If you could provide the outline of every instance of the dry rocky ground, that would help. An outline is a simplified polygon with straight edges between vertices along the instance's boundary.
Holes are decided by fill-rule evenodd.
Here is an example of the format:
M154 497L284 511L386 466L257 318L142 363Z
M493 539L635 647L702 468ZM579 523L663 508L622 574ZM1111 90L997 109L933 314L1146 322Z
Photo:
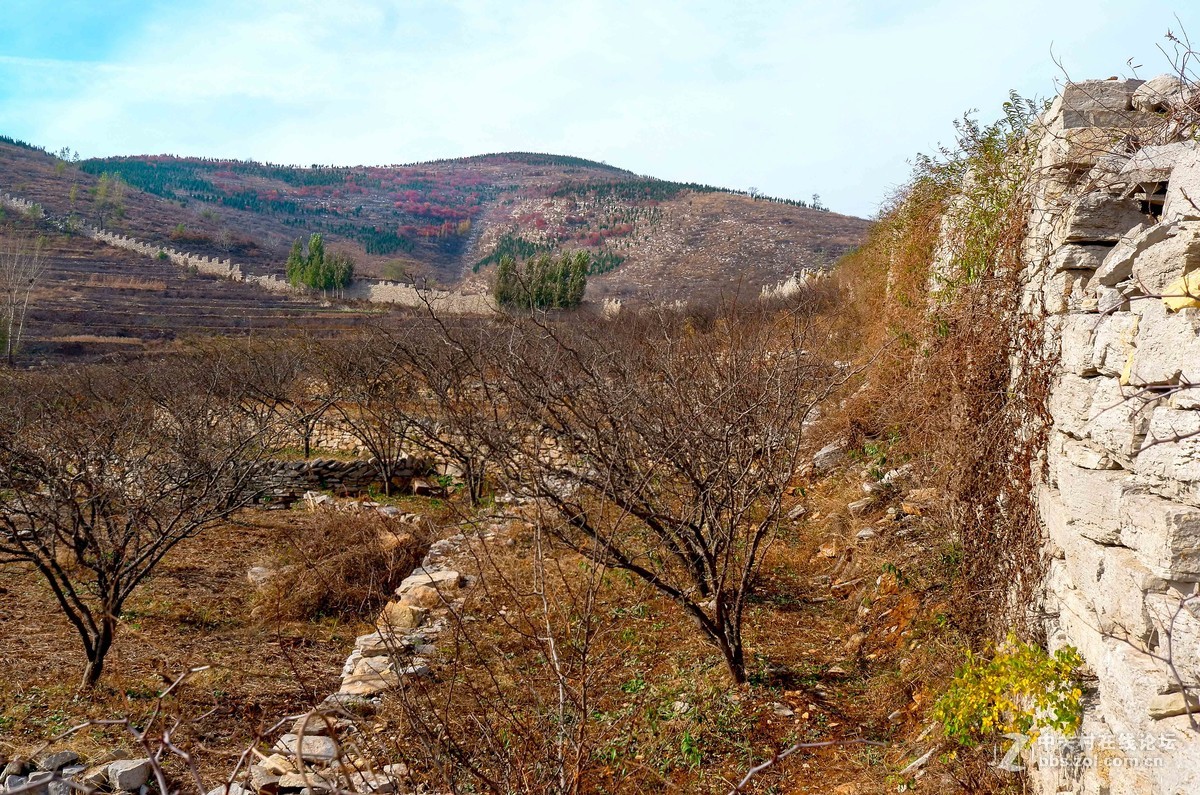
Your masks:
M887 484L854 459L798 488L791 521L768 555L746 622L752 682L731 687L720 662L673 606L623 577L605 577L594 608L602 627L596 647L596 760L585 777L585 792L726 792L745 771L795 742L857 737L888 743L882 748L853 744L797 753L757 778L750 792L873 794L918 781L928 792L998 791L1005 783L987 779L976 759L955 759L929 737L920 716L956 664L960 642L952 593L956 546L937 521L934 495L913 489L900 472ZM247 513L242 523L208 532L173 551L127 612L98 697L79 696L74 687L82 659L73 634L34 572L16 572L0 586L0 756L28 754L49 736L87 719L146 715L167 683L192 666L209 665L166 699L165 709L184 719L175 742L196 752L206 783L224 779L247 745L257 741L264 760L278 734L261 737L279 718L312 709L333 692L354 690L356 658L343 668L347 654L380 626L373 608L348 616L285 622L251 614L257 597L246 571L270 561L274 550L313 514L301 508ZM427 631L421 663L431 671L404 680L436 701L452 683L494 676L501 658L517 683L543 665L510 631L519 604L494 582L497 571L519 577L535 554L535 538L520 508L468 525L443 505L407 497L403 510L431 514L443 538L426 564L463 575L421 622ZM342 730L373 738L373 766L408 763L407 782L432 781L431 771L418 769L420 754L396 738L411 716L394 692L368 687L372 716ZM122 729L92 728L72 738L70 747L93 761L116 749L138 752ZM571 579L586 568L570 555L559 554L555 565Z

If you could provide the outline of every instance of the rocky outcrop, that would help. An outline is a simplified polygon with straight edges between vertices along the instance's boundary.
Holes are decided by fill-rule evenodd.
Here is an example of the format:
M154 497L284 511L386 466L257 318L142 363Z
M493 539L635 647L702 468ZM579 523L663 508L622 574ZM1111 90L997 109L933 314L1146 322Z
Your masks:
M1069 644L1079 649L1096 679L1096 693L1087 702L1081 734L1074 738L1045 737L1028 755L1034 784L1042 793L1200 793L1200 711L1194 707L1200 684L1200 530L1200 301L1186 295L1186 277L1200 268L1200 158L1193 142L1172 141L1161 113L1185 94L1174 77L1151 81L1093 81L1069 85L1042 120L1025 278L1030 299L1025 308L1042 319L1055 354L1046 481L1035 496L1050 558L1041 609L1050 649ZM1130 154L1132 139L1156 144Z

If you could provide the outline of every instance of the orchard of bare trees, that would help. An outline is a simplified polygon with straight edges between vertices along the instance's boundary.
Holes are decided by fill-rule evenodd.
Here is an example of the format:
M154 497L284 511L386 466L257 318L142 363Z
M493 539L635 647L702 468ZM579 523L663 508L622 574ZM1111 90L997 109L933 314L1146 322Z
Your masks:
M178 544L266 506L260 464L283 457L309 459L333 429L371 463L383 497L408 486L399 473L417 459L450 491L450 506L461 523L486 522L499 502L521 504L534 544L530 555L504 562L484 554L477 559L484 594L509 604L509 653L465 619L454 622L458 658L474 672L457 689L427 682L405 686L398 702L407 730L425 748L419 761L443 763L494 792L511 791L514 776L552 775L563 790L578 790L604 737L591 711L611 683L598 592L613 576L679 612L734 685L749 678L743 630L763 559L795 504L796 480L813 449L806 431L849 376L823 356L813 326L822 298L814 292L786 305L729 302L702 313L648 310L612 320L574 316L568 323L537 313L450 320L427 311L395 326L335 338L287 337L199 342L129 363L6 372L0 388L0 565L31 567L40 574L81 643L83 689L100 684L128 603ZM554 723L534 729L530 717L552 706ZM501 740L524 745L525 758L505 749ZM468 741L480 731L497 744Z

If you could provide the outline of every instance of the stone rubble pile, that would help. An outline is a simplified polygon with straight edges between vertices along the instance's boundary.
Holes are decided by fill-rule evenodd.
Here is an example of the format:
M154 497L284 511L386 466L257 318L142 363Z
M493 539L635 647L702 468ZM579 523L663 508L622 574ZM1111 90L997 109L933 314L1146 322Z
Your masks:
M312 712L298 718L290 732L281 736L268 755L261 754L250 767L245 782L217 786L208 795L236 795L282 795L288 793L307 795L339 791L388 794L402 792L408 773L403 765L387 765L376 768L358 740L370 731L370 723L386 692L403 687L405 682L435 675L438 663L437 639L451 626L451 613L462 609L466 590L473 585L473 579L458 572L455 561L463 555L468 542L496 543L506 526L496 523L479 533L457 533L433 543L419 566L399 584L375 621L376 630L359 637L342 667L340 689L326 697ZM419 522L417 515L400 514L396 508L352 501L334 502L326 495L306 494L308 502L346 509L369 509Z
M150 791L153 767L150 759L127 759L119 752L111 753L107 759L94 759L86 764L80 754L70 750L61 750L43 754L35 760L14 759L0 766L0 793L19 792L31 795L68 795L77 791L101 793L137 793L144 795Z

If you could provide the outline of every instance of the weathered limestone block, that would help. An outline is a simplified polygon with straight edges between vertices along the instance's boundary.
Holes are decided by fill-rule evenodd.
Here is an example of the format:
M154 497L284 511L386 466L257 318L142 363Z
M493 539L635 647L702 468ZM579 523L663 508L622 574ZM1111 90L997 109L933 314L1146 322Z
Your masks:
M1119 378L1125 373L1131 358L1134 354L1134 343L1139 323L1139 316L1129 312L1114 312L1101 317L1095 326L1095 333L1092 349L1092 367L1102 375Z
M400 583L395 592L397 596L404 596L408 591L420 586L430 587L442 592L452 592L462 585L462 576L458 571L444 570L431 571L424 569L418 569Z
M1061 314L1080 309L1087 297L1086 288L1093 271L1081 270L1069 270L1052 273L1045 281L1043 288L1043 307L1048 314Z
M1066 540L1069 546L1064 551L1063 565L1078 602L1064 601L1067 609L1087 608L1083 618L1090 617L1092 624L1102 635L1129 640L1142 646L1151 639L1154 627L1144 604L1147 587L1158 583L1136 559L1132 550L1095 544L1077 535L1071 535Z
M1112 545L1120 543L1121 522L1119 508L1123 495L1133 487L1132 477L1123 470L1094 470L1063 464L1057 469L1059 493L1063 510L1060 519L1074 527L1074 532L1098 544ZM1049 520L1044 515L1044 519L1049 526Z
M1131 99L1131 104L1134 109L1145 112L1158 112L1167 109L1170 105L1178 102L1184 97L1185 87L1181 80L1176 75L1164 74L1151 79L1136 88Z
M1188 378L1192 373L1200 377L1200 311L1190 309L1171 313L1160 300L1142 300L1132 302L1131 311L1139 317L1137 332L1134 338L1134 353L1125 379L1132 385L1175 384L1181 377Z
M1064 373L1057 379L1052 387L1048 403L1048 407L1056 428L1078 438L1082 438L1086 435L1092 401L1100 379L1083 377L1069 373Z
M1062 457L1067 463L1080 468L1096 470L1115 470L1121 468L1118 462L1106 451L1087 441L1073 439L1060 435L1062 442Z
M1087 193L1074 202L1064 214L1051 244L1075 243L1116 242L1147 219L1137 200L1098 193Z
M1118 461L1131 462L1140 449L1148 427L1154 403L1146 400L1137 389L1122 386L1116 378L1099 378L1090 407L1087 434L1092 441L1115 456Z
M1171 283L1181 278L1184 274L1200 268L1200 222L1190 221L1181 221L1170 226L1166 239L1141 251L1133 261L1132 280L1146 294L1162 294Z
M302 739L294 734L285 734L276 742L275 749L282 753L293 757L298 756L303 760L312 762L329 761L336 759L340 756L340 749L337 742L333 738L322 736L307 736Z
M1167 401L1170 408L1181 410L1191 410L1200 409L1200 381L1193 384L1189 378L1189 385L1177 387L1178 391L1172 394ZM1187 376L1185 367L1185 377Z
M1096 330L1100 320L1098 316L1090 314L1072 314L1063 316L1059 327L1060 365L1067 372L1086 377L1096 375L1098 371L1094 363Z
M1161 220L1165 222L1200 219L1200 151L1194 151L1180 156L1172 170L1167 189Z
M1096 280L1092 279L1089 285L1089 292L1094 292L1096 304L1095 311L1102 314L1107 314L1117 312L1129 312L1131 302L1126 294L1126 290L1098 285Z
M1158 652L1163 655L1169 654L1184 685L1194 687L1200 683L1200 600L1174 588L1162 593L1152 593L1147 596L1147 610L1153 625L1158 631Z
M1051 254L1049 262L1052 271L1071 270L1089 270L1093 271L1099 268L1111 250L1111 246L1066 244L1058 248Z
M1183 156L1194 151L1197 145L1196 141L1186 141L1157 146L1147 146L1138 151L1126 162L1121 171L1122 177L1133 183L1168 182L1173 168Z
M1090 80L1068 83L1061 92L1061 105L1063 110L1087 111L1092 110L1124 111L1133 109L1132 100L1137 89L1143 85L1145 81L1133 79L1129 80Z
M1127 494L1121 502L1121 543L1135 550L1140 561L1154 574L1167 580L1188 581L1200 581L1200 509L1183 505L1151 494Z
M1135 468L1138 474L1166 480L1173 480L1190 485L1200 482L1200 412L1175 410L1164 406L1157 406L1152 412L1147 434L1135 462Z
M423 623L427 613L426 609L411 605L402 604L398 602L389 602L380 613L377 623L383 631L399 631L415 629Z
M1161 223L1152 225L1140 224L1131 228L1126 235L1119 239L1095 274L1094 281L1096 285L1112 287L1131 278L1135 258L1152 246L1166 240L1171 228L1170 224Z

